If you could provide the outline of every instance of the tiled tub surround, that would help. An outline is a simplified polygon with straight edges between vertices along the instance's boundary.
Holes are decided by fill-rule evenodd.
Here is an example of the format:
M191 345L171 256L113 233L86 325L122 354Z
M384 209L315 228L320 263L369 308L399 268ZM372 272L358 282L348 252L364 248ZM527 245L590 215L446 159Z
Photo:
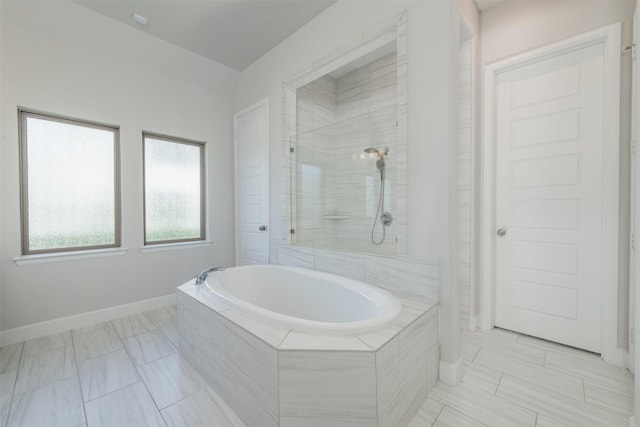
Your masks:
M437 381L439 356L438 333L438 305L429 299L395 293L402 304L401 315L392 326L370 333L347 336L326 336L300 333L265 325L227 306L191 281L179 287L177 293L180 352L248 426L289 426L312 425L335 426L390 426L407 425Z
M392 258L363 254L340 252L317 248L311 248L299 246L290 246L285 242L272 239L270 243L270 263L300 267L327 272L355 279L393 291L415 295L437 301L439 297L439 268L437 260L423 259L402 255Z

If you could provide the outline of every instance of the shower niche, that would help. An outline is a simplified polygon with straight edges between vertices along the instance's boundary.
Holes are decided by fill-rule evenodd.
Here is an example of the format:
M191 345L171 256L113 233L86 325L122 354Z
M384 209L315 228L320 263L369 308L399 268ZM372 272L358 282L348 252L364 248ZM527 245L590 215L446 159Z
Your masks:
M288 244L346 252L367 253L391 257L406 252L406 15L393 19L374 34L363 36L362 42L316 63L309 69L284 82L284 130L285 176L287 192L286 223Z

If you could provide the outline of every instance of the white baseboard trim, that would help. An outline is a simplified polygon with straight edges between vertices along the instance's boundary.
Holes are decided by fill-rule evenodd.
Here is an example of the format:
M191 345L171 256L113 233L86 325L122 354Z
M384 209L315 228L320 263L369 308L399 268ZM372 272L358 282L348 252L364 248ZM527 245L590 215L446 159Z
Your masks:
M624 368L628 368L629 366L628 362L629 358L629 352L622 349L618 348L611 352L603 352L602 357L605 362L616 366Z
M451 385L456 385L460 383L464 375L464 360L462 356L458 360L452 363L450 363L440 360L439 365L439 379L446 384Z
M474 331L477 329L478 321L477 323L477 318L475 315L471 315L469 319L469 329L470 331Z
M32 324L6 330L0 331L0 346L4 346L24 341L91 325L97 323L111 320L171 305L176 303L176 293L168 295L134 302L89 312Z
M637 427L637 425L635 421L635 416L632 416L628 418L628 427Z

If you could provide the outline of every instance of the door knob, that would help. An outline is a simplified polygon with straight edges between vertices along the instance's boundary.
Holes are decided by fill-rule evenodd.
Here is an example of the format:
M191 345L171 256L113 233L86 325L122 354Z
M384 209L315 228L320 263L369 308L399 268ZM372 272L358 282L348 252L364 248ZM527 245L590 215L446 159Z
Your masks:
M265 225L260 225L258 229L260 230L258 231L265 231L267 230L267 226Z
M506 235L506 228L501 228L497 230L496 233L499 237L502 237Z

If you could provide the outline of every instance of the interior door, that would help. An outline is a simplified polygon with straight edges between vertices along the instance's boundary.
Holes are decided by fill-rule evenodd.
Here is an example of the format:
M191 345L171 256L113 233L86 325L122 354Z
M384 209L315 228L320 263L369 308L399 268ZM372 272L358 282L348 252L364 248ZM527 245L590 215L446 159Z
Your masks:
M496 245L496 300L495 325L501 327L595 352L601 353L602 303L603 179L604 48L601 43L545 59L531 62L501 74L496 86Z
M269 171L268 100L267 98L234 115L235 170L236 204L236 265L259 264L267 264L269 259L269 214L268 175Z

